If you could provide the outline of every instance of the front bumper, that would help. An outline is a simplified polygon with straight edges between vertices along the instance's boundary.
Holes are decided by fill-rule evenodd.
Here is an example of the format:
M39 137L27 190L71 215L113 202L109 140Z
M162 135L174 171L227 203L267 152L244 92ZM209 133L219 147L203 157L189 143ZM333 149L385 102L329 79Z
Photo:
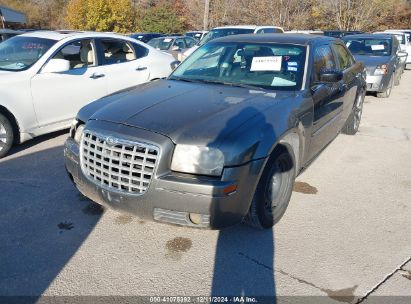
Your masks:
M375 76L367 74L366 78L367 86L367 91L372 92L382 92L386 90L389 83L391 74L383 75L379 75Z
M218 229L240 223L248 211L260 174L265 163L265 159L253 161L245 165L233 168L226 168L221 178L201 177L185 174L176 174L170 171L154 176L147 191L142 195L129 194L124 192L116 192L101 186L84 175L81 169L79 157L79 146L73 139L68 138L64 146L65 163L68 174L80 192L97 203L110 208L135 215L142 218L175 224L204 228ZM235 184L238 188L232 193L226 194L224 189ZM195 223L190 219L190 214L195 215L202 220ZM139 132L148 132L141 129Z

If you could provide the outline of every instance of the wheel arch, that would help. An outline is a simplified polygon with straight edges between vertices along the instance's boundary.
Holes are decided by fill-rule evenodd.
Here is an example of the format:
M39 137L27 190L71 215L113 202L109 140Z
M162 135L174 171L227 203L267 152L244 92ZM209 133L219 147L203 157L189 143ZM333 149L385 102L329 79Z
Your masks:
M0 106L0 113L4 115L10 122L12 124L14 135L14 142L16 143L20 143L20 129L19 124L16 118L10 110L9 110L5 107L1 105Z

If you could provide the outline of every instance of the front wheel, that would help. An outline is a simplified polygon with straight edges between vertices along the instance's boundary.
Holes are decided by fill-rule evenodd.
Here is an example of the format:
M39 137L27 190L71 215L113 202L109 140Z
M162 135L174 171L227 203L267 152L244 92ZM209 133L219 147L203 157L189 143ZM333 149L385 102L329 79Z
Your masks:
M378 98L388 98L391 94L392 89L393 85L393 77L394 79L393 75L392 75L386 89L382 92L378 92L377 95Z
M400 71L397 76L396 78L395 76L394 86L396 86L400 85L401 78L402 74Z
M256 190L248 213L244 220L246 224L258 229L269 229L281 219L287 209L291 196L295 179L295 171L293 159L285 149L279 149L278 151L274 152L268 161Z
M361 92L357 97L356 101L350 114L347 120L345 125L342 130L343 133L349 135L355 135L357 132L359 128L362 116L364 99L365 97L365 93Z
M5 116L0 113L0 158L2 158L6 156L13 144L14 138L13 130L12 126L10 122Z

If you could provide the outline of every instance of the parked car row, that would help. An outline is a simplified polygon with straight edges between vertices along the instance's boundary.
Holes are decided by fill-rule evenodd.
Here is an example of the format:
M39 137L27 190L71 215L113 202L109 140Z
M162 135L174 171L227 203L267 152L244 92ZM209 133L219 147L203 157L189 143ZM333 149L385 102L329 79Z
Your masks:
M72 126L64 150L66 167L70 178L83 195L102 205L156 221L202 228L222 228L244 221L256 228L270 228L280 220L287 208L295 179L328 145L340 132L355 135L360 125L366 91L376 91L379 97L389 97L393 85L399 84L408 53L403 52L396 33L347 35L342 40L318 34L287 34L279 27L232 26L213 29L199 43L187 36L156 37L146 44L133 38L109 33L61 32L44 31L28 33L14 37L0 44L0 157L5 156L14 143L20 143L42 134ZM192 53L182 62L176 61L173 56L187 48Z

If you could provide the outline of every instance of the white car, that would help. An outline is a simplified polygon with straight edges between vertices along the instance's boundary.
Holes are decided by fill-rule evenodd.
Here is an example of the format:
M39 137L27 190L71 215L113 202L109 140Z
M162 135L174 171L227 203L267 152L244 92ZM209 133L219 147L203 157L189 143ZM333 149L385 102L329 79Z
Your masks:
M210 41L214 39L231 35L246 34L252 34L252 33L256 34L279 33L284 33L284 29L280 27L274 26L267 26L245 25L238 25L236 26L231 26L217 27L211 30L200 40L198 44L184 52L181 57L181 61L186 59L190 55L197 49L201 46Z
M37 31L14 37L0 44L0 158L6 155L13 143L21 143L40 135L70 127L70 123L75 116L79 109L92 101L117 91L156 79L167 77L176 65L175 59L171 56L131 38L115 34L84 32L71 32Z
M395 35L399 41L400 45L401 51L406 52L408 55L406 59L406 64L411 64L411 46L409 42L410 40L410 34L408 34L408 33L396 30L386 30L383 32L378 32L374 33L377 34L378 33Z

